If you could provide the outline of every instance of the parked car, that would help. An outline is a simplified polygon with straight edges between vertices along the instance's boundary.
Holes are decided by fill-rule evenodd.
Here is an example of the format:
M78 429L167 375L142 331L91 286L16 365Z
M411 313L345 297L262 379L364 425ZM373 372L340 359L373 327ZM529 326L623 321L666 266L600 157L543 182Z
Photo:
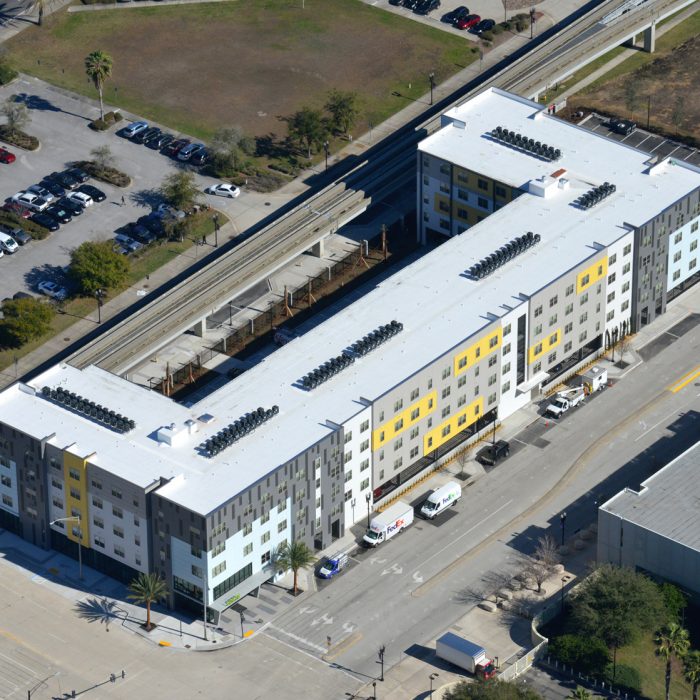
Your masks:
M32 210L21 204L15 201L9 200L4 203L2 208L6 211L22 218L28 218L32 215Z
M136 251L143 247L143 244L142 244L125 234L119 233L115 235L114 240L122 247L132 252Z
M204 147L203 144L194 144L190 143L179 151L177 155L178 160L185 162L189 160L194 153L201 148Z
M395 6L399 6L402 4L402 0L389 0L389 4Z
M54 172L44 178L44 180L55 182L66 190L73 190L81 183L77 179L65 172Z
M622 135L628 135L634 131L637 127L636 123L630 120L624 119L612 119L610 122L610 129L615 133Z
M209 157L209 153L206 148L202 147L193 154L190 159L190 163L197 166L202 166L208 161Z
M92 185L88 184L82 184L77 188L77 192L83 193L89 196L94 201L99 203L106 199L106 195L103 191Z
M466 30L470 29L475 26L481 21L481 17L475 14L471 14L461 18L457 21L455 25L458 29L462 30Z
M38 184L43 188L47 190L54 197L61 197L65 195L65 188L55 181L45 178Z
M491 19L483 19L473 28L473 32L478 35L482 34L483 32L490 31L495 25L495 21Z
M15 163L16 157L13 153L6 149L0 147L0 163L8 164Z
M89 176L86 172L81 169L77 167L73 167L64 171L65 174L72 177L80 183L85 183L89 180Z
M174 140L174 136L166 133L162 133L157 136L149 140L147 144L148 147L155 150L160 150Z
M157 127L149 127L149 128L138 133L132 138L132 142L140 144L144 144L152 138L154 138L162 133L161 129Z
M72 214L58 203L54 203L46 209L45 213L55 219L62 224L70 223L72 220Z
M47 208L49 204L49 202L35 194L28 192L18 192L11 198L13 202L25 207L30 210L36 212L40 212Z
M67 296L67 290L56 283L48 280L43 280L37 284L37 288L40 293L60 301L64 300Z
M503 440L499 440L494 444L489 444L480 449L477 453L476 460L482 464L489 466L493 466L510 455L510 446L508 442Z
M163 220L158 214L151 213L141 217L140 216L136 223L137 225L145 227L148 231L157 236L163 235L165 231L164 230Z
M204 190L206 194L222 196L232 198L237 198L240 194L240 188L232 184L226 183L220 183L218 184L209 186Z
M32 240L30 235L21 228L2 224L0 224L0 232L10 235L20 246L26 245L28 243Z
M420 15L426 15L430 12L440 7L440 0L422 0L419 4L414 11Z
M137 121L133 122L127 126L121 131L121 135L126 138L130 139L140 132L148 128L148 123L143 121Z
M54 200L54 196L49 190L45 188L40 185L35 184L30 186L26 189L26 192L34 194L50 203Z
M19 248L17 242L8 234L0 231L0 249L3 253L10 254L10 255L16 252Z
M130 237L145 245L149 244L156 240L157 234L148 229L145 225L137 223L131 223L128 228Z
M19 291L14 294L12 298L13 300L28 299L33 299L36 298L32 295L26 292L22 291Z
M442 16L441 21L449 24L453 24L460 18L469 14L469 9L465 6L458 6L458 7L449 12Z
M176 209L173 207L166 203L160 203L156 209L153 213L161 218L165 218L168 217L180 220L186 217L186 213L184 211Z
M60 228L60 224L54 217L43 212L38 212L31 215L30 220L40 226L52 232L58 231Z
M55 204L68 211L73 217L78 216L83 213L84 209L83 205L66 197L61 197Z
M83 192L79 191L75 191L68 194L66 198L72 201L76 202L80 204L85 208L93 204L93 199L87 194Z
M181 150L191 144L190 140L185 138L174 140L167 145L163 150L164 154L174 157L178 155Z

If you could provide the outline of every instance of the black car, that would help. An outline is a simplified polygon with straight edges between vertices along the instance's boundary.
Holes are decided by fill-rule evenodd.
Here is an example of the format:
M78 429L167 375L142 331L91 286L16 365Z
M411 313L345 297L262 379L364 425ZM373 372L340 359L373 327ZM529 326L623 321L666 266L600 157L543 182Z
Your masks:
M389 0L389 4L395 6L399 6L401 5L403 0Z
M634 131L637 126L635 122L629 120L623 119L615 119L610 121L610 129L615 133L622 135L628 135Z
M161 133L147 142L148 147L155 150L159 150L167 145L174 140L174 136L170 134L165 133Z
M157 127L150 127L135 135L132 139L133 142L139 144L145 144L151 139L156 137L162 133L161 129Z
M453 24L460 18L469 14L469 9L465 6L460 6L442 16L441 21L449 24Z
M54 172L47 176L43 181L53 181L66 190L74 190L80 183L80 181L66 172Z
M87 184L83 184L76 190L89 196L96 202L103 202L106 198L106 194L101 190L91 185Z
M75 201L67 198L61 198L55 204L66 210L73 216L78 216L83 213L84 209L82 205Z
M503 459L509 456L510 452L510 446L508 442L503 440L499 440L494 444L489 444L477 451L476 460L484 465L493 466Z
M495 21L491 19L485 19L480 22L474 27L473 32L478 35L484 32L489 31L495 26Z
M192 165L200 166L204 165L209 159L209 153L205 148L201 148L194 153L191 157L189 161Z
M165 231L162 217L152 213L151 214L142 216L137 220L136 224L145 227L148 231L157 236L164 235Z
M70 212L59 204L55 203L46 208L45 213L55 219L62 224L68 223L72 221L72 216Z
M441 3L440 0L423 0L419 4L415 9L414 12L421 15L426 15L430 12L434 10L439 8Z
M89 175L81 169L77 167L73 167L64 171L64 173L72 177L80 183L85 183L89 179Z
M174 157L185 147L191 143L190 139L183 138L179 139L176 139L172 141L163 148L163 153L169 156Z
M51 193L55 197L60 197L64 196L66 192L64 187L57 182L46 178L45 178L38 184L42 187Z
M18 291L18 292L14 294L12 298L13 300L28 299L33 299L37 298L35 297L31 294L22 291Z
M152 140L158 138L163 134L162 130L157 127L152 127L152 133L147 135L143 142L144 145L149 145Z
M157 235L149 230L145 225L138 223L131 223L128 228L128 235L144 245L151 243L157 239Z
M42 227L47 229L52 232L59 230L60 226L59 222L51 216L43 212L38 212L30 216L30 220Z
M6 231L15 241L18 245L23 246L31 242L32 238L28 233L21 228L17 227Z

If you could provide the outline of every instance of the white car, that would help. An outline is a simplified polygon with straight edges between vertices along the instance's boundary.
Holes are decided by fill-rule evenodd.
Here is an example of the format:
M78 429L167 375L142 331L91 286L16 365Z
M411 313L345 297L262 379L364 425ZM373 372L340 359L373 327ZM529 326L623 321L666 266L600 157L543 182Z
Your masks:
M91 197L83 192L78 191L74 191L66 194L66 198L81 205L85 208L92 205L94 201Z
M49 206L49 202L35 194L28 192L20 192L11 197L12 201L24 206L33 211L40 212L47 208Z
M232 198L237 198L240 194L240 190L236 185L225 183L221 183L207 187L204 191L208 194L222 196Z
M134 252L142 248L143 248L143 244L139 242L124 234L118 234L115 236L115 240L118 245L123 248L130 252Z
M26 189L26 193L34 194L47 201L47 202L51 202L54 200L54 196L45 188L39 185L32 185Z
M67 292L65 288L61 287L56 283L48 280L43 280L36 286L39 292L51 298L61 301L67 298Z

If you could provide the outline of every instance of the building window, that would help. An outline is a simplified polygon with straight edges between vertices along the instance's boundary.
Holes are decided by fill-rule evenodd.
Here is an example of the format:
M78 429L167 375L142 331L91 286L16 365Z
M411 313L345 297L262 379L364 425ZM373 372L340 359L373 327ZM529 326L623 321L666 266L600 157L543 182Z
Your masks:
M689 262L689 270L695 268L697 263L697 258L695 258Z
M673 261L674 263L680 261L680 260L682 256L681 251L679 251L674 254Z
M494 394L490 394L488 398L488 404L490 405L496 402L497 395L495 394L497 393L492 393Z
M477 185L479 189L486 191L488 190L488 183L486 180L479 178L477 181Z
M219 564L213 567L212 572L212 578L216 577L222 573L226 570L226 561L224 560Z
M369 468L369 459L364 459L360 464L360 472L362 472Z
M587 291L586 293L582 294L580 298L580 305L587 303L589 297Z
M580 324L582 324L586 322L587 320L587 312L584 312L580 317Z
M115 506L113 506L112 509L113 515L118 518L123 518L123 513L122 509Z
M629 244L625 246L623 250L623 255L625 256L631 253L631 248L632 248L631 244Z
M558 319L558 318L557 314L555 314L551 316L549 320L549 325L550 327L556 324Z
M467 377L463 376L459 378L458 383L458 388L459 388L463 387L466 383L466 378Z
M511 324L507 324L503 329L503 336L510 334L511 330Z
M271 532L267 531L261 536L261 544L265 544L266 543L270 540L270 533Z
M417 408L411 412L410 417L411 420L414 421L420 416L420 410L421 409Z
M534 351L534 355L538 355L542 353L543 347L542 343L539 343L535 346Z
M607 314L606 319L607 323L613 319L615 315L615 311L613 310L612 310Z
M503 347L502 355L505 356L510 353L511 347L510 343Z
M448 397L450 395L451 391L451 387L447 386L449 387L445 387L442 391L442 398L444 399Z
M243 556L247 556L251 554L253 550L253 543L249 543L244 546L243 551Z
M543 311L543 307L541 305L537 307L536 307L534 311L534 317L536 318L540 316L541 315Z
M553 364L556 360L556 352L554 352L549 355L547 359L548 363L549 364Z
M574 285L572 284L566 287L566 295L567 297L573 294L574 292Z
M691 241L689 249L690 251L694 251L698 246L698 239Z
M586 340L587 336L587 331L583 331L579 336L579 342L583 342Z
M369 420L366 420L362 422L360 426L360 432L364 432L369 429Z
M557 342L558 338L558 333L555 332L555 333L550 336L548 340L548 342L550 346Z
M111 492L111 493L113 497L121 499L122 497L122 492L116 489L112 489Z
M103 508L103 503L101 499L93 496L92 501L93 506L94 506L101 509Z
M346 464L351 461L352 457L352 451L348 451L344 456L344 464Z
M71 497L76 500L81 500L81 495L79 490L72 487L71 486L70 493Z
M451 433L451 427L452 426L448 425L443 427L441 433L442 437L445 437Z
M287 528L287 522L288 521L284 520L278 523L278 533L280 533L286 530ZM265 533L268 535L268 541L269 539L269 533ZM267 541L266 539L265 542Z
M538 324L537 326L536 324L534 331L534 335L540 335L542 332L542 324Z
M448 220L444 219L440 219L439 224L440 228L444 229L445 230L449 230L450 228L450 224Z
M607 303L611 303L615 298L615 291L613 291L609 293L607 297Z
M446 407L442 409L442 418L444 418L450 414L451 410L450 406L446 406Z
M551 298L550 297L549 304L550 308L554 306L558 303L558 295L556 295Z
M630 263L626 263L623 267L623 271L622 269L623 274L625 274L629 273L631 268L631 264Z
M115 554L120 557L124 558L125 557L125 553L123 549L122 548L115 545L113 548Z
M488 366L490 367L494 366L497 362L497 357L494 355L489 358Z
M681 274L680 270L678 270L673 273L673 281L675 281L679 279Z
M243 536L246 536L251 534L253 529L252 523L244 523L243 528Z
M682 238L682 232L680 232L676 234L674 238L674 244L677 244L681 242Z
M511 367L511 363L506 363L502 368L502 374L504 375L510 372Z
M627 299L626 302L625 300L621 306L621 310L623 311L626 311L629 307L629 302Z
M79 471L74 469L70 469L69 472L69 477L77 481L80 481L80 473Z
M102 489L102 485L99 481L93 480L91 482L92 487L96 489L100 490Z
M609 258L608 262L609 266L613 265L616 261L616 254L612 254Z
M477 199L477 203L480 208L487 209L488 207L488 202L485 198L479 197Z
M503 394L507 393L510 389L510 381L508 381L504 383L502 387L502 394Z
M121 527L113 526L113 533L115 536L123 539L124 537L124 531Z
M496 185L495 188L495 195L501 198L505 198L506 196L506 191L504 187Z
M608 276L608 285L612 284L615 281L616 277L616 273L613 272L612 274Z

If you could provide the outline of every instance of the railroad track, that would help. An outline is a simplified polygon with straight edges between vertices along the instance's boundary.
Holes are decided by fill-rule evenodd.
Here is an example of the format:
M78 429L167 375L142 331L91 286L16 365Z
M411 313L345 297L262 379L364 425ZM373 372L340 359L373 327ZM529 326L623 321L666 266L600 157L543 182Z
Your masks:
M576 20L547 40L489 77L473 81L435 107L433 115L423 120L418 119L374 149L367 159L357 164L339 180L309 197L302 203L160 296L153 299L127 318L68 357L68 363L80 368L95 364L114 373L122 373L220 307L313 246L322 236L365 210L371 203L414 176L416 143L439 128L441 113L450 106L458 105L478 93L491 87L498 87L521 94L531 94L556 65L559 71L580 61L588 46L589 54L596 52L587 44L576 40L597 25L619 0L604 0L594 9ZM640 13L650 11L644 6L623 16L623 22L598 29L594 48L609 43L640 21ZM657 0L653 6L656 10L677 4L679 0Z

